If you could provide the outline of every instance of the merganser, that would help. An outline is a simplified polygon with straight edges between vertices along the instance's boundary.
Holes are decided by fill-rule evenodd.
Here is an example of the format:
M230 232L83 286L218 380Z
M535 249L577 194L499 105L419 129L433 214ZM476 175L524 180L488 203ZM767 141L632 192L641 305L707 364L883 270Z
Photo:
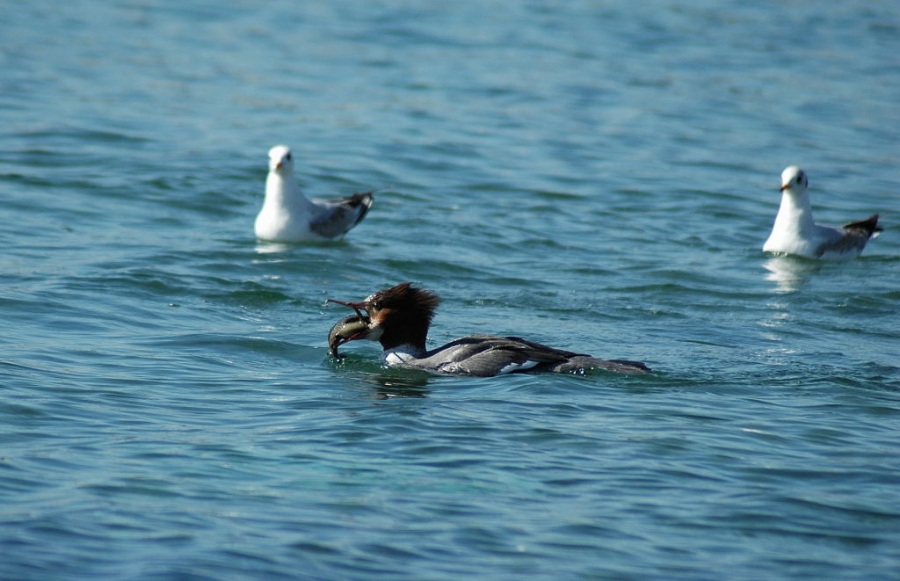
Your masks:
M808 181L806 173L797 166L789 166L782 172L782 200L770 236L763 246L763 251L796 255L809 258L838 259L849 259L860 255L869 239L874 237L884 229L877 225L879 215L875 214L864 220L846 224L840 228L819 225L814 222L808 192Z
M332 200L310 200L301 191L294 176L294 165L291 151L286 145L276 145L269 150L269 172L267 177L265 197L262 208L255 221L255 235L261 240L292 243L339 238L363 220L374 201L373 192L357 193L348 197Z
M602 369L619 372L649 372L649 368L641 362L622 360L605 360L586 355L557 349L520 338L488 335L471 335L457 339L441 347L428 351L426 347L427 334L440 299L438 295L428 290L412 287L409 281L374 293L362 301L352 302L327 299L354 309L357 313L340 321L333 327L329 336L329 346L333 355L337 355L337 346L347 342L363 339L381 342L387 365L419 369L442 374L453 374L477 376L492 376L514 372L569 372L580 373L587 369Z

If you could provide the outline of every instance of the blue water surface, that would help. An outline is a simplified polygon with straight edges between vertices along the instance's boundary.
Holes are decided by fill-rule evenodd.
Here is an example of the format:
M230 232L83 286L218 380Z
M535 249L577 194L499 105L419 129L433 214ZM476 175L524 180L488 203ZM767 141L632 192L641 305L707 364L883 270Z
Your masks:
M486 1L449 3L402 1L74 1L15 3L0 20L0 195L4 211L0 266L0 579L70 579L898 579L900 558L900 4L885 2ZM470 332L512 333L565 349L647 362L653 374L515 375L494 378L435 377L383 367L376 344L351 343L340 362L327 357L327 330L349 312L325 299L356 300L401 281L414 281L444 297L429 340L433 346ZM269 146L291 145L302 186L312 195L330 196L377 188L376 203L366 220L343 241L293 246L257 243L251 226L262 199ZM826 263L765 255L761 250L779 205L779 175L791 163L807 169L817 221L838 224L879 212L885 230L856 261Z

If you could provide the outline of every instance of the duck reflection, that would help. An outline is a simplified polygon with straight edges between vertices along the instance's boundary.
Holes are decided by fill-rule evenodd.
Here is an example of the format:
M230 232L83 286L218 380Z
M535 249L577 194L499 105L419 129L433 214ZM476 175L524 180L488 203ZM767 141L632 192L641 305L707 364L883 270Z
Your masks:
M424 371L393 368L386 367L382 362L356 354L345 355L341 354L338 358L329 357L329 361L332 366L342 368L344 373L350 373L357 378L365 388L374 390L374 399L411 398L422 398L427 397L430 391L428 382L436 377Z
M428 388L429 374L420 372L397 374L390 369L383 373L370 376L366 382L373 384L376 390L375 399L407 398L424 398L428 396Z

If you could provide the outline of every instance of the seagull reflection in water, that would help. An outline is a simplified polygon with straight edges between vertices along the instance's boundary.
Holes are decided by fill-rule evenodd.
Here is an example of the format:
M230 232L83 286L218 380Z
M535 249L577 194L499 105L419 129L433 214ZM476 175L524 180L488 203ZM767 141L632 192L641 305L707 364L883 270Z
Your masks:
M767 260L762 266L768 271L765 275L766 280L776 283L776 291L783 293L796 292L815 274L823 267L824 263L790 256L776 256Z

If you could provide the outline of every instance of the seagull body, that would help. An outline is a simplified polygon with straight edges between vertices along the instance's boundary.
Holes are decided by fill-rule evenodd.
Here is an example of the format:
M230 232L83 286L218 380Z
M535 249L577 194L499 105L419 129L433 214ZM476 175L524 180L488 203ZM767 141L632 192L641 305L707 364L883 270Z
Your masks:
M762 249L767 252L788 254L811 258L834 259L850 259L860 255L869 239L877 235L883 229L877 226L878 215L874 214L865 220L849 223L839 228L816 224L813 219L808 190L808 180L805 172L796 166L789 166L782 172L782 199L771 234Z
M366 215L374 200L371 192L354 194L348 197L332 200L310 200L301 191L294 175L294 166L290 148L279 144L269 150L269 172L267 177L264 203L255 221L255 235L262 240L293 243L298 242L317 241L339 238L359 223Z

